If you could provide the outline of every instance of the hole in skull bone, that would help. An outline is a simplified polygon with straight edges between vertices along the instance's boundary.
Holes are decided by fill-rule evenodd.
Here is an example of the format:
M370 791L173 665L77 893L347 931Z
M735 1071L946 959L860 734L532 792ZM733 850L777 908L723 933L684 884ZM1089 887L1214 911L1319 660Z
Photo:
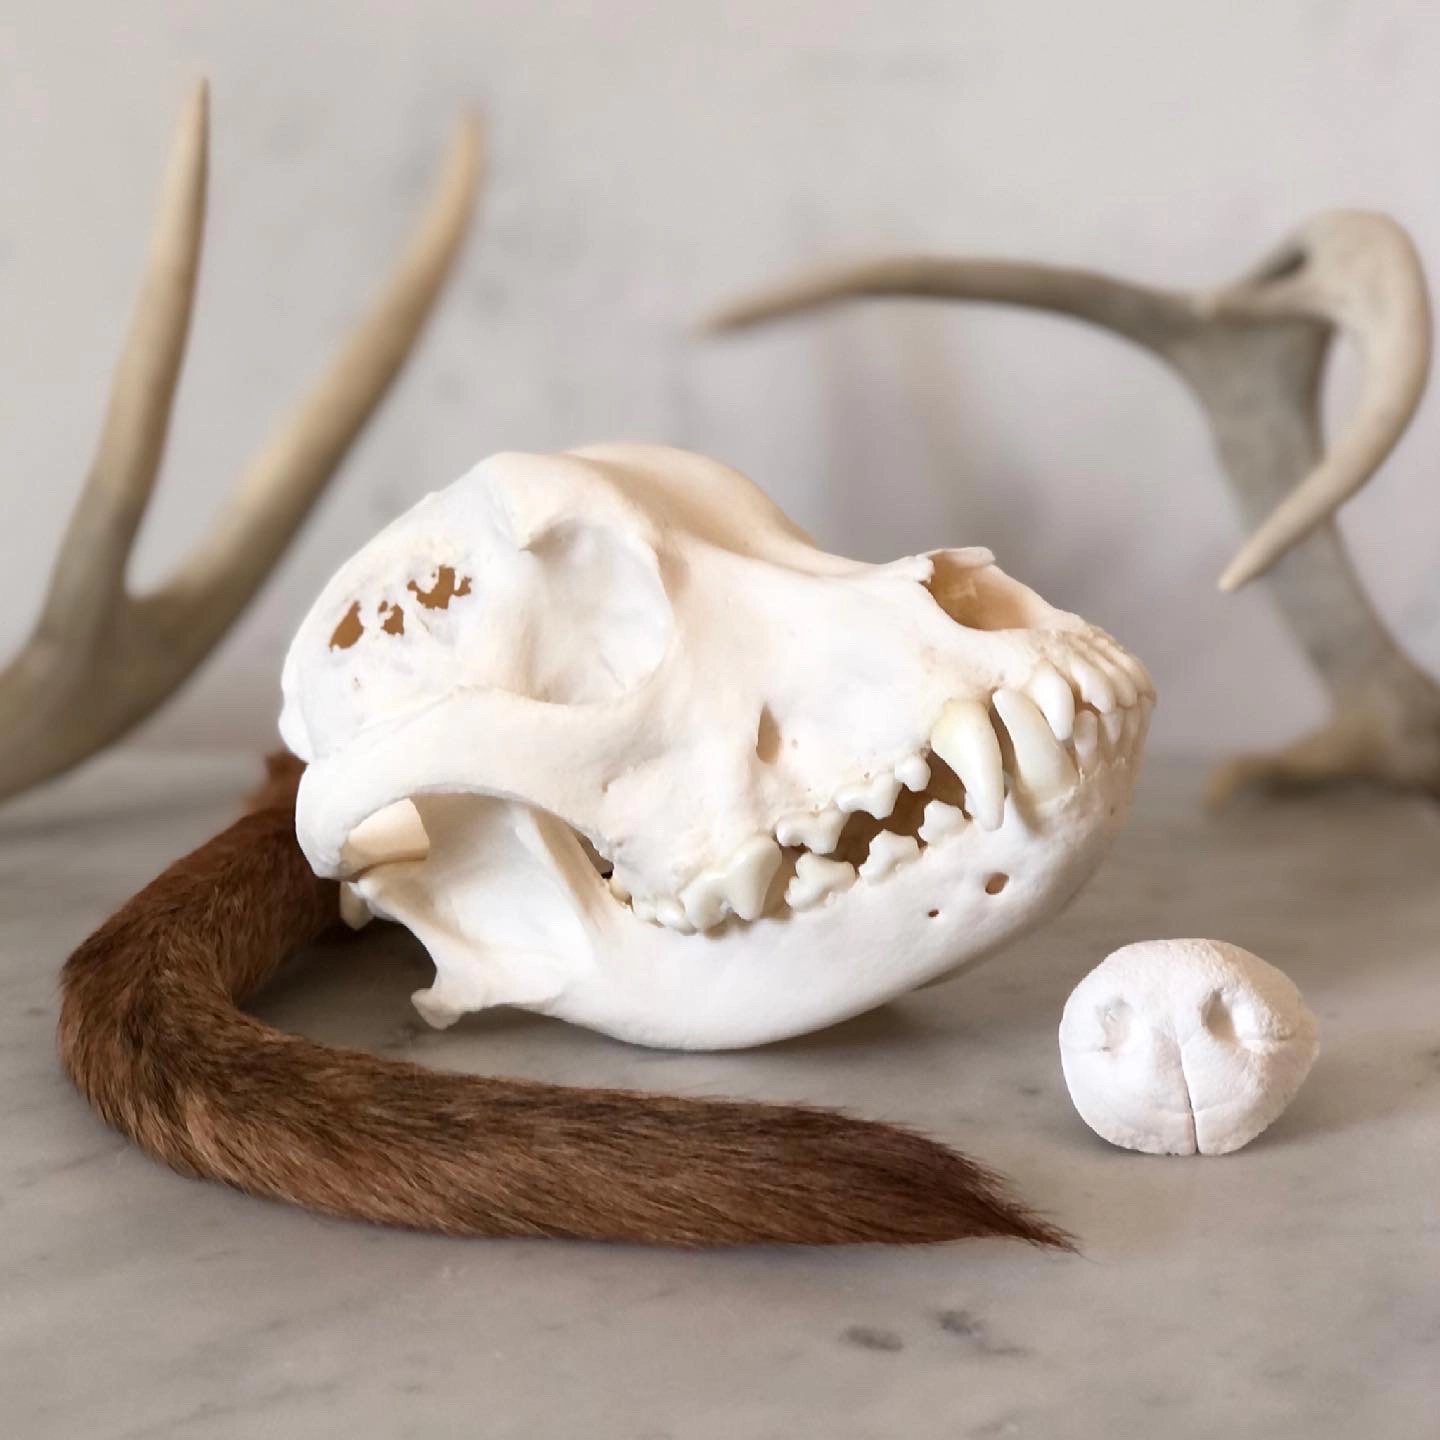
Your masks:
M330 649L348 649L353 647L365 633L358 600L351 605L333 631L330 641Z
M760 712L755 745L756 756L763 764L772 765L778 759L782 746L782 738L779 725L769 707L765 705Z
M1041 627L1052 612L1049 606L1029 588L1005 575L992 565L979 566L951 552L940 551L932 556L932 574L925 586L938 605L952 620L969 629L992 631Z
M986 894L993 896L1000 894L1010 882L1007 874L997 872L988 877L984 886Z
M423 589L416 580L408 581L407 588L416 595L421 605L428 609L446 610L453 599L465 597L471 593L471 581L469 576L459 577L452 566L438 566L435 583L428 589Z
M401 607L388 601L381 601L377 608L378 613L384 617L381 628L385 634L393 636L400 636L404 634L404 612Z

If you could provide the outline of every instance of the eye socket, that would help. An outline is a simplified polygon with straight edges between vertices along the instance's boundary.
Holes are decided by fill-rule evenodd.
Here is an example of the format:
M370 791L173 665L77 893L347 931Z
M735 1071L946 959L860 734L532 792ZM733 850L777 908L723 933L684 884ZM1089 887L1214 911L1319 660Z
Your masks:
M931 555L932 575L923 585L941 609L955 622L969 629L988 631L1042 628L1053 613L1052 608L1033 591L1006 575L992 564L977 565L965 552L939 551Z

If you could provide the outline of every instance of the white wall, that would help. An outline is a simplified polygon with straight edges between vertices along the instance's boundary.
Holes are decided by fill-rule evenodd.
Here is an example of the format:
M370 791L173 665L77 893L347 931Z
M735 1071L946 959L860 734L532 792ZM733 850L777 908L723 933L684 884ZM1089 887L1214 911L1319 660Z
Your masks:
M947 543L986 543L1042 593L1110 627L1148 660L1162 684L1161 743L1215 748L1280 740L1322 714L1319 691L1261 588L1222 599L1212 582L1240 536L1200 422L1185 392L1151 360L1093 332L1013 312L883 305L725 344L697 341L687 328L709 306L806 263L898 249L1011 254L1092 266L1159 283L1204 284L1230 274L1308 213L1341 204L1389 209L1408 224L1440 275L1440 12L1422 0L1117 0L1080 6L1056 0L626 0L543 4L536 0L253 0L227 6L175 0L8 0L0 14L0 433L3 437L0 652L23 638L97 429L110 365L127 321L169 132L191 76L205 71L215 84L211 227L197 321L165 477L137 556L138 580L155 579L210 518L236 469L341 336L402 238L457 109L477 102L492 125L493 174L463 270L410 370L271 586L200 679L145 732L155 742L269 743L283 643L326 574L385 519L495 448L553 448L605 438L659 439L709 451L748 470L830 546L877 559ZM1419 657L1440 669L1440 483L1433 397L1395 458L1344 521L1379 605Z

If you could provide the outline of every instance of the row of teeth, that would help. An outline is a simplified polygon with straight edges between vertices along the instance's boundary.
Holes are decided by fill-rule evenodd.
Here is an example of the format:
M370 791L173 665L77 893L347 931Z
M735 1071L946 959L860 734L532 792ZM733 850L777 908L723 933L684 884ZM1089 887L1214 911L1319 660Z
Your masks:
M1004 818L1007 768L1014 786L1038 802L1062 794L1106 757L1128 751L1137 739L1154 697L1153 685L1141 664L1117 647L1070 658L1071 682L1051 662L1041 662L1024 691L1000 688L987 703L969 698L948 703L931 733L930 750L952 770L964 788L963 807L935 798L927 803L916 836L882 830L871 838L866 859L858 866L830 857L850 816L862 811L880 821L891 817L902 788L918 794L931 784L931 766L925 754L906 756L892 770L842 788L825 810L782 815L770 835L757 835L740 847L723 866L702 871L675 896L656 899L632 895L614 878L611 892L641 919L686 934L716 929L732 916L750 922L763 915L786 849L801 850L783 896L790 910L807 911L862 880L874 882L920 857L922 848L952 836L971 820L989 832L999 828ZM991 704L1001 726L992 723Z

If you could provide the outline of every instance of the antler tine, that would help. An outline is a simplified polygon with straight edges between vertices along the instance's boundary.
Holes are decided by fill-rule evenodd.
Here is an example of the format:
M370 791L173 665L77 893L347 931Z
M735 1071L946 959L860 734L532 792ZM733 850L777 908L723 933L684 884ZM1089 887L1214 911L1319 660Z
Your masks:
M188 644L208 650L248 602L326 487L333 474L408 357L465 236L474 207L482 160L481 132L477 119L468 116L458 127L430 205L381 298L297 412L273 436L254 462L210 533L163 589L141 601L142 608L183 615Z
M108 407L92 467L60 547L37 634L73 644L81 633L103 623L111 607L122 598L128 559L159 470L188 336L203 239L208 164L208 86L203 80L194 87L177 127L135 313L112 382Z
M116 739L149 715L183 683L236 619L286 546L400 369L428 316L465 236L480 174L479 126L472 118L461 125L434 197L380 302L356 330L331 370L250 467L217 527L164 588L138 600L125 593L123 572L157 474L185 345L201 244L206 176L207 92L203 83L195 90L180 127L139 306L116 376L96 463L63 543L45 607L32 640L0 675L0 800L63 772Z
M1218 582L1227 593L1260 576L1329 517L1369 480L1403 435L1423 395L1430 367L1431 323L1427 289L1420 260L1409 237L1396 223L1380 215L1343 212L1320 217L1277 253L1270 265L1214 296L1209 305L1217 316L1244 318L1313 317L1338 327L1357 345L1364 369L1362 392L1349 423L1311 471L1281 501L1240 550Z

